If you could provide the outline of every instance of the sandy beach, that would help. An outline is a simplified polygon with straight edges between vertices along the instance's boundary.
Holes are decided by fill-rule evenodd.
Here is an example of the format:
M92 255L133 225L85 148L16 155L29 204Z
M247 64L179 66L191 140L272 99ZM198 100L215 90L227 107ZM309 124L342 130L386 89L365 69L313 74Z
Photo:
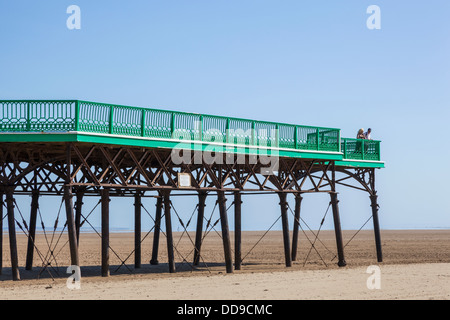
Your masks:
M0 299L131 299L172 300L187 299L204 300L263 299L280 300L321 299L450 299L450 230L382 231L384 262L377 264L372 230L363 230L357 234L345 248L347 267L339 268L336 264L334 235L333 231L322 231L313 249L310 241L314 241L314 235L307 233L300 234L298 257L291 268L285 267L281 232L272 231L262 238L264 232L244 232L242 248L243 263L241 270L235 270L233 274L226 274L220 235L211 232L205 239L202 249L202 258L199 266L192 266L192 244L193 234L174 233L175 255L177 272L173 275L168 273L165 237L161 237L158 266L150 266L152 234L148 235L142 243L142 268L135 270L133 250L134 235L130 233L111 233L111 276L107 278L100 277L100 237L96 234L82 234L80 242L81 278L80 289L70 290L66 284L67 277L66 270L69 264L67 237L63 234L58 243L56 235L51 246L55 259L48 253L49 239L42 234L37 235L36 244L40 254L35 253L33 271L26 271L23 267L25 262L26 238L19 234L19 261L22 281L16 282L11 281L7 235L4 235L3 272L0 276ZM367 268L372 265L379 266L379 288L371 289L366 285L373 273L369 273ZM348 242L357 231L344 231L344 243ZM52 265L42 268L43 261L50 261ZM119 266L128 257L126 264Z
M181 300L280 300L333 299L421 299L450 299L450 263L439 263L437 264L387 265L381 267L381 284L380 289L368 289L366 283L370 274L366 273L366 268L361 267L338 270L314 270L279 272L261 272L248 274L214 275L208 276L147 278L138 276L115 279L104 279L100 281L94 281L90 279L82 279L80 289L68 290L65 281L61 281L36 284L32 283L9 285L3 287L0 293L0 299L87 299L91 300L118 299Z

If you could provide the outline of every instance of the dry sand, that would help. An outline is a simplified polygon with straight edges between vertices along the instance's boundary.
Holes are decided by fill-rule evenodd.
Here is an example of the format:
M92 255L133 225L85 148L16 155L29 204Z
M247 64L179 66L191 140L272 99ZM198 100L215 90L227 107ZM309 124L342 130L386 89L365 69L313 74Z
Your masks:
M362 231L344 248L348 267L338 268L334 258L336 250L333 231L321 231L315 246L319 254L310 246L315 237L312 233L301 234L297 260L291 268L285 268L282 237L279 231L271 231L251 250L254 244L260 240L264 232L243 232L242 254L244 258L242 269L226 275L223 260L223 251L220 236L213 231L205 239L202 249L202 259L199 267L192 268L192 246L190 238L194 240L194 234L174 233L177 274L169 274L166 262L166 243L161 233L159 258L160 264L156 266L149 266L153 235L149 234L142 243L142 268L135 271L133 250L134 236L128 233L111 234L111 276L107 278L100 277L100 237L96 234L81 234L80 257L82 268L81 290L69 290L66 285L66 269L69 264L67 238L64 234L53 251L57 260L37 278L42 266L41 258L35 253L33 272L21 269L22 282L11 281L7 235L4 236L3 273L0 277L0 299L198 299L202 300L215 299L225 300L238 299L286 299L290 300L307 299L450 299L450 230L417 230L413 231L382 231L384 262L377 264L373 235L373 231ZM370 265L378 265L380 269L381 289L368 289L367 281L371 274L365 272ZM49 250L44 234L38 234L36 243L40 253L45 256ZM19 235L19 262L22 267L25 261L26 241L25 236ZM356 231L344 231L344 243L351 239ZM116 271L122 260L129 256L127 264ZM47 234L47 240L51 243L51 237ZM52 243L57 243L57 234ZM183 257L188 261L183 263Z

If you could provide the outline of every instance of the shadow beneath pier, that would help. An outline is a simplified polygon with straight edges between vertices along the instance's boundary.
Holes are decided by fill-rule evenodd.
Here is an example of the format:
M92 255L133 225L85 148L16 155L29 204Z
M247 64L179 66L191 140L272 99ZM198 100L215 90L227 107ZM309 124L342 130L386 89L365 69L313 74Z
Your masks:
M110 265L110 277L128 275L149 275L153 274L166 275L166 276L171 275L169 272L169 267L167 263L161 263L157 265L143 264L142 263L141 268L135 268L134 265ZM50 266L46 268L42 268L34 265L33 270L27 270L23 267L19 268L21 280L46 279L66 279L72 274L67 272L68 266L57 266L59 267ZM195 266L190 263L180 263L176 263L176 274L188 274L192 273L207 274L214 273L214 274L226 272L224 263L208 262ZM81 277L86 278L101 277L101 265L96 265L94 266L81 266ZM0 282L7 281L12 281L12 273L10 267L4 267L0 276Z

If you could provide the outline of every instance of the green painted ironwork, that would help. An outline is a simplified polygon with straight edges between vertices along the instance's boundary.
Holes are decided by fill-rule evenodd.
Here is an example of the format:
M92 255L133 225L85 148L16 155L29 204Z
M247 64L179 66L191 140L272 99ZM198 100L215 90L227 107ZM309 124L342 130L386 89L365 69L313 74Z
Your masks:
M381 161L380 156L380 141L374 140L355 139L347 138L343 138L341 141L341 149L344 155L344 159L358 160L371 161Z
M25 101L0 101L1 108L0 111L0 132L38 132L42 131L49 132L74 130L76 124L75 117L76 101L41 101L27 100Z
M196 141L210 143L229 144L239 146L248 146L274 148L314 152L330 152L343 153L346 159L374 161L379 161L380 142L371 140L341 139L340 134L340 129L306 126L236 118L135 107L76 100L49 101L37 100L0 100L0 132L78 132L115 135L120 136L165 139L180 141Z

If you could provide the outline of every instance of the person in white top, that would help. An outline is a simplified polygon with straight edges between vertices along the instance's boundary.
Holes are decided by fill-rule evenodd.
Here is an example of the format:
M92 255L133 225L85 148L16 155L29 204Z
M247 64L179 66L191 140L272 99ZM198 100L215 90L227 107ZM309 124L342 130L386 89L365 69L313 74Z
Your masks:
M368 128L367 132L364 133L364 135L365 139L370 140L371 140L371 128Z

